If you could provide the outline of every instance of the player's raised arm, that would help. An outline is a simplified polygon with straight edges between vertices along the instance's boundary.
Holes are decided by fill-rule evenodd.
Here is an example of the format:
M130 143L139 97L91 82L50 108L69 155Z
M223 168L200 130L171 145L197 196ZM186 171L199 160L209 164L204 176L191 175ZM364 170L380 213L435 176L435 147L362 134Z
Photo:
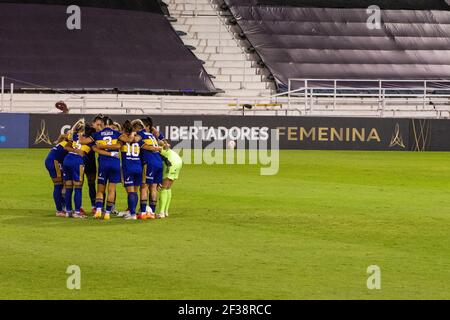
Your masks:
M61 134L55 142L54 140L54 144L58 144L66 140L68 140L68 134Z

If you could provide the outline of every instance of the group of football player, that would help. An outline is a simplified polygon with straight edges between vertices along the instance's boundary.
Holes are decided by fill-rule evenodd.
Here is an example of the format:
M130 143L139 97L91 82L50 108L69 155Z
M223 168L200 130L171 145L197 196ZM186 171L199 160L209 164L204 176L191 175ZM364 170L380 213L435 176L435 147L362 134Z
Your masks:
M93 218L98 219L111 220L111 215L115 212L116 192L117 185L122 183L126 190L128 209L118 215L125 219L130 220L162 219L168 217L172 194L172 184L178 179L182 164L182 159L176 152L172 150L170 144L154 125L152 118L148 117L141 119L127 120L122 124L117 123L107 116L97 115L89 124L83 119L78 120L67 133L60 136L46 158L45 165L54 184L53 194L57 217L86 218L87 214L82 208L82 193L85 176L88 182Z

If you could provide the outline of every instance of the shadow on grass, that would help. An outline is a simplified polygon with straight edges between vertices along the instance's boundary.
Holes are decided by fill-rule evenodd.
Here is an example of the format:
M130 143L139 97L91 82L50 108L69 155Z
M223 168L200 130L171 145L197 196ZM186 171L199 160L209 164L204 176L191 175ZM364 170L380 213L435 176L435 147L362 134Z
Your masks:
M2 224L19 226L24 227L43 228L60 227L62 226L70 228L81 228L91 227L96 228L113 227L121 227L129 225L137 225L146 224L151 225L157 223L162 223L166 222L161 220L149 221L127 221L122 218L115 217L113 216L110 221L96 220L91 216L83 219L64 218L56 217L54 213L51 213L47 210L35 210L31 213L26 213L22 210L16 209L7 210L7 215L3 214L0 214L0 220Z

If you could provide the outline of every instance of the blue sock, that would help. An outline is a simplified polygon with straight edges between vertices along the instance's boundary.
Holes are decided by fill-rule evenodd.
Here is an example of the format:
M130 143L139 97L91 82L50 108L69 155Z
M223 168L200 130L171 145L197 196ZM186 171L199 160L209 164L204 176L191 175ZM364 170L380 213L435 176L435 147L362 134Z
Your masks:
M81 209L82 203L82 189L80 186L79 188L75 188L74 197L75 208L75 212L79 213Z
M72 196L73 188L66 188L65 198L66 208L66 212L68 212L72 211Z
M89 191L89 195L91 202L92 207L96 207L96 188L95 183L90 183L89 185L88 183Z
M146 211L147 204L147 200L141 200L140 205L140 209L141 213L145 213Z
M98 210L102 210L103 208L103 199L101 198L97 198L95 201L95 208Z
M150 208L151 208L153 213L157 212L156 211L157 202L155 201L151 201L150 204Z
M136 208L138 200L138 197L136 192L130 192L128 195L128 209L130 210L130 214L133 215L137 214L136 213Z
M54 185L54 187L53 196L56 208L57 211L60 212L63 210L62 203L63 202L62 197L62 193L63 185L59 185Z
M112 202L107 201L106 208L106 213L111 213L112 209L114 205L114 203Z
M65 193L65 189L62 189L61 197L60 201L61 199L61 206L63 211L66 211Z

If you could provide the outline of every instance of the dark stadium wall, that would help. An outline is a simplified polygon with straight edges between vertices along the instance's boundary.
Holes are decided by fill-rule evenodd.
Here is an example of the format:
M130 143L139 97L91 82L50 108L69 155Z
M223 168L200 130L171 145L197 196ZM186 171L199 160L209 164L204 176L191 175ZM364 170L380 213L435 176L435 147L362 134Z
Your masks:
M450 6L444 1L315 1L285 1L225 0L238 24L262 61L274 77L278 92L288 91L289 79L358 79L407 80L450 80L450 31L447 26L450 22ZM382 8L379 24L367 26L371 16L367 11L368 5L380 4ZM292 89L299 89L304 83L298 82ZM403 83L402 86L416 86L410 83ZM395 10L408 8L416 10ZM348 83L355 86L358 83Z
M0 76L6 76L5 87L13 83L16 91L84 92L167 93L182 94L189 93L213 95L217 90L200 60L184 44L160 9L156 0L140 1L96 1L86 7L82 7L79 15L80 29L69 29L67 7L53 4L67 3L67 1L39 1L40 4L27 2L11 3L0 2ZM107 2L108 6L99 6ZM80 3L89 4L86 0Z
M450 7L445 0L253 0L259 5L286 6L300 7L335 8L368 8L369 6L376 5L383 9L399 10L403 9L414 10L450 10ZM239 2L243 0L235 0Z
M244 132L251 133L251 139L258 140L270 140L272 129L279 139L280 149L295 150L359 150L414 151L450 151L450 126L449 120L421 120L381 118L279 117L209 116L178 116L156 115L152 118L159 128L175 145L180 141L180 137L186 139L194 127L198 127L200 121L205 130L213 130L222 133L223 137L235 137ZM31 114L29 122L29 148L49 148L58 135L66 131L80 118L90 119L94 115L47 115ZM116 121L123 122L131 116L113 116ZM212 140L204 139L201 143L204 148L210 144ZM8 121L2 120L4 115L0 114L0 125Z
M34 4L57 5L69 6L73 5L77 5L81 7L91 7L98 8L117 9L125 10L144 11L158 13L162 13L161 5L162 1L158 0L72 0L5 0L0 0L0 3Z

